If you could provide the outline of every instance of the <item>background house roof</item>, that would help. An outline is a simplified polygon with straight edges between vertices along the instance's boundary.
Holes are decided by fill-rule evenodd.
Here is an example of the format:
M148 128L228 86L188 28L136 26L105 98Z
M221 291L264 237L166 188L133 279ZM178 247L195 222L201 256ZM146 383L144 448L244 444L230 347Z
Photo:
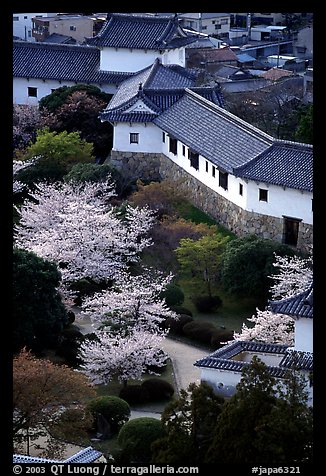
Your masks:
M109 83L118 85L124 80L133 75L135 73L100 71L100 49L93 47L78 45L52 44L41 42L36 43L21 41L13 41L13 76L15 77L59 80L90 83Z
M177 48L185 45L193 41L196 37L188 34L180 27L177 17L173 16L164 17L145 14L115 13L109 13L106 21L99 33L95 37L86 39L89 44L98 46L122 48L149 49L159 50L160 49Z

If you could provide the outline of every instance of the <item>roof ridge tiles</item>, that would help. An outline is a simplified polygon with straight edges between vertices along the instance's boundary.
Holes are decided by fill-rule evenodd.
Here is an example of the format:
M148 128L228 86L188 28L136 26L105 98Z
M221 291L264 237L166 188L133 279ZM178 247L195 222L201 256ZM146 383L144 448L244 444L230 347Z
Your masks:
M185 92L187 94L202 105L208 109L218 113L222 116L236 124L244 130L250 134L260 138L264 141L269 145L271 145L275 142L275 138L253 126L240 118L234 115L234 114L206 99L190 89L186 87Z

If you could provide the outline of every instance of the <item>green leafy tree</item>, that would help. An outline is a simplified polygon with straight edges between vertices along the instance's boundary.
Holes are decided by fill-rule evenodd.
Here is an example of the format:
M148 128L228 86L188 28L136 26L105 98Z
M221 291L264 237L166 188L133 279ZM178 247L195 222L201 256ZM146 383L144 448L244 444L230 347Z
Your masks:
M312 411L307 406L307 393L305 388L306 382L302 382L294 373L286 378L282 389L277 382L271 375L267 367L258 357L254 356L250 364L244 368L241 380L237 387L237 391L226 404L217 420L212 443L209 448L204 461L208 463L263 465L286 465L312 462Z
M300 142L308 143L309 144L313 144L313 105L311 104L301 109L299 123L296 129L295 134L295 139Z
M15 248L13 252L13 338L14 350L17 351L25 346L36 351L55 346L63 328L68 322L67 314L57 289L61 280L61 276L55 264L38 257L36 254L20 249Z
M268 295L270 284L270 280L269 276L274 272L273 263L275 260L275 254L282 256L293 256L294 252L288 247L270 240L261 238L254 235L248 235L244 237L234 239L228 243L224 252L221 267L221 279L224 287L229 293L236 294L240 296L261 297L265 300Z
M112 147L113 137L113 127L108 121L102 122L99 117L100 112L104 110L112 96L104 93L104 99L102 96L86 90L71 90L61 105L50 112L46 110L42 109L42 119L44 126L48 126L51 131L61 132L66 131L69 133L74 132L79 132L81 138L94 145L94 153L99 160L104 161Z
M212 284L217 282L220 269L221 261L222 256L227 244L231 238L227 236L223 236L219 234L215 234L213 235L207 235L195 240L188 238L180 239L180 245L176 250L176 255L181 268L181 272L191 277L192 281L196 283L200 282L205 284L209 298L212 297Z
M170 464L174 465L183 464L194 464L203 462L203 458L212 440L217 418L221 411L223 404L223 399L215 394L211 387L207 383L203 382L199 385L194 383L190 384L187 390L181 389L179 398L167 405L162 415L161 420L166 433L165 437L155 442L152 446L152 462L156 464Z
M50 132L48 128L44 128L38 131L36 141L27 148L23 159L26 160L37 157L35 164L22 170L17 173L16 179L30 186L35 182L42 180L46 180L51 182L61 180L70 170L75 163L89 163L94 162L93 149L93 145L80 138L79 132L69 133L65 131L60 133L54 132Z

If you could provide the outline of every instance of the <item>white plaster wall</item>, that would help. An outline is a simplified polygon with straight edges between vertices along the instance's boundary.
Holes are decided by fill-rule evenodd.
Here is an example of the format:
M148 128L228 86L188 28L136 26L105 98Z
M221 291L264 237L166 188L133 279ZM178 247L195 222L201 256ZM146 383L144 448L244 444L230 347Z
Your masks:
M70 87L78 84L74 82L64 81L46 80L44 81L40 79L32 79L28 80L25 78L13 78L13 103L16 104L34 105L38 105L39 101L45 96L51 94L52 90L64 86ZM113 85L109 84L105 85L101 85L95 84L97 86L103 91L113 95L117 88ZM28 97L28 87L33 87L37 88L37 97Z
M298 190L287 188L284 190L282 187L249 181L247 185L247 210L266 215L277 217L281 217L284 215L290 217L301 219L304 223L313 224L312 201L313 196L312 193L306 192L302 192ZM268 190L268 202L259 201L259 188L266 189Z
M223 391L223 388L228 387L234 387L234 391L236 386L240 382L241 378L241 372L233 372L225 370L215 369L201 368L201 381L204 381L210 384L214 390L219 391L219 390Z
M105 71L136 72L149 66L152 65L156 58L162 58L162 56L158 50L143 50L119 48L102 48L100 56L100 69Z
M177 49L169 50L165 52L164 53L162 57L162 64L166 65L173 64L177 64L183 67L185 67L186 60L185 59L185 48L181 48Z
M309 352L313 352L313 319L304 318L300 318L295 321L295 349L297 350Z
M162 132L158 127L151 123L129 123L120 123L115 126L114 131L113 150L128 152L145 152L159 153L162 149ZM130 144L130 133L139 133L139 144Z

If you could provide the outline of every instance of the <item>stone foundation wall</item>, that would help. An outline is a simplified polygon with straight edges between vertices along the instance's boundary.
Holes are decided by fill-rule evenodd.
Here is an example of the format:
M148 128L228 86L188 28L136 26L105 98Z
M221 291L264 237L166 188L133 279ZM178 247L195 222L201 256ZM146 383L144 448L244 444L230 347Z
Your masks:
M158 154L123 152L112 151L110 156L107 161L116 167L125 175L129 177L146 179L155 181L164 179L173 180L193 204L238 236L243 236L249 233L254 234L263 238L282 242L283 236L283 219L264 215L244 210L215 192L185 171L163 154ZM313 239L313 226L304 223L300 223L297 249L304 251L308 251Z

